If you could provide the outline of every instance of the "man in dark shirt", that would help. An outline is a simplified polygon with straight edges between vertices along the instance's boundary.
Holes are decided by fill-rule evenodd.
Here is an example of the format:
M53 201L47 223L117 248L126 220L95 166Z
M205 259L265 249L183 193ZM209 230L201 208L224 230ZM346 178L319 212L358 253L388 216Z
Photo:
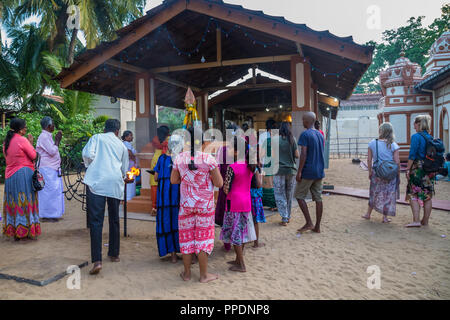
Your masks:
M313 127L317 116L312 112L308 112L303 115L303 124L306 129L300 136L298 143L301 149L299 168L296 177L297 183L294 195L297 199L300 207L305 217L306 223L302 228L297 231L301 232L311 230L320 234L320 225L323 209L322 198L321 194L323 189L322 180L325 176L324 171L324 139L322 134ZM305 200L310 190L312 196L312 200L316 202L316 225L313 224L309 213L308 207Z

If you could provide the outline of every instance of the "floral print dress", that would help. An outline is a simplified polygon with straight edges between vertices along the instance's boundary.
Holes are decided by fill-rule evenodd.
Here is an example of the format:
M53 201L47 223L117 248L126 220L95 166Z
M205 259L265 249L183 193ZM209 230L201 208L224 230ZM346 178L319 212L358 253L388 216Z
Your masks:
M420 160L415 160L412 165L408 182L406 194L406 200L416 200L426 201L431 200L434 192L434 182L435 173L426 173L422 167L424 161Z

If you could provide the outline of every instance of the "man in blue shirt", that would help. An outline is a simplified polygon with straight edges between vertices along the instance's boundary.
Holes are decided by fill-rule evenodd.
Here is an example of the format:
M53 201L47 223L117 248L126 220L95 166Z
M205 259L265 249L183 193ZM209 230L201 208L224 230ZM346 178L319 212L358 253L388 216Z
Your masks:
M324 139L322 134L313 127L317 116L312 112L308 112L303 115L303 125L306 129L300 136L298 144L301 147L300 162L296 178L297 183L294 195L305 217L306 223L302 228L297 231L302 232L311 230L320 234L320 224L323 210L322 197L322 193L323 187L322 180L325 176L324 171ZM316 201L316 225L313 224L309 213L308 207L305 200L310 190L313 201Z

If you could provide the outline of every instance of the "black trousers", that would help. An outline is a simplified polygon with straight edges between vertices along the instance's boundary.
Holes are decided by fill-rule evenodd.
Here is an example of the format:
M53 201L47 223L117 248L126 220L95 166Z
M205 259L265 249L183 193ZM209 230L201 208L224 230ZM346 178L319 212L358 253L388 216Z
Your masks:
M91 244L91 252L92 262L98 262L102 261L102 234L105 210L105 204L108 204L109 236L108 256L117 257L119 256L120 246L120 229L119 210L120 200L118 199L97 195L91 192L88 186L86 186L87 208L88 218L90 230Z

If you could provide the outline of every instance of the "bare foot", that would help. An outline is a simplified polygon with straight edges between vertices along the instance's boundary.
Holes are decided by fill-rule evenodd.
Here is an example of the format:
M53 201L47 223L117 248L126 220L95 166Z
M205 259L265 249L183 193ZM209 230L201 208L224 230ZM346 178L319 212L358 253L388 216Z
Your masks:
M423 226L428 226L428 222L425 222L423 219L421 222L422 227Z
M265 243L257 242L256 241L252 247L255 248L260 248L265 246Z
M415 222L405 225L406 228L416 227L420 227L422 226L420 222Z
M314 229L314 226L311 224L306 224L301 228L297 230L297 231L301 233L307 231Z
M316 233L320 233L321 231L320 232L320 227L316 227L313 229L310 230Z
M367 214L362 216L361 217L365 219L370 220L370 215Z
M201 277L199 281L202 283L205 283L213 281L219 278L218 274L212 274L208 273L205 277Z
M190 274L187 276L186 276L184 271L180 273L180 277L185 281L189 281L191 279L191 275Z
M241 272L246 272L246 271L245 267L243 267L240 265L233 265L235 266L231 266L229 269L230 271Z
M173 254L171 257L171 263L177 263L178 258L176 254Z
M381 222L386 223L390 223L392 220L389 218L383 218L383 221Z
M287 226L287 222L280 222L279 224L282 226Z
M227 264L236 265L240 264L239 263L238 261L234 260L230 261L228 261Z

